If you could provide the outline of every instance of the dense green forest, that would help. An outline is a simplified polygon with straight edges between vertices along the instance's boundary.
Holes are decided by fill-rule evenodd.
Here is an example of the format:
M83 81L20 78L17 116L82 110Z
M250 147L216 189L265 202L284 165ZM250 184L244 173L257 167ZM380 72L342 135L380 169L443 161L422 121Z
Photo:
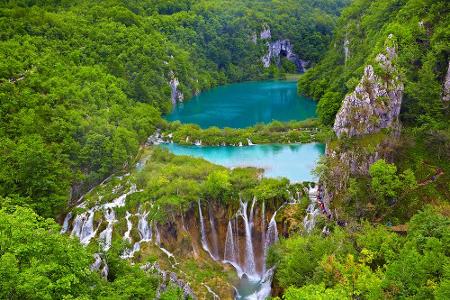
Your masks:
M271 27L273 38L291 38L300 56L315 63L323 53L330 40L337 12L347 1L285 1L281 2L253 1L185 1L9 1L1 6L0 15L1 64L0 71L1 104L0 111L1 160L0 165L0 196L13 196L19 203L30 205L40 214L49 217L61 212L69 198L74 199L113 172L130 165L139 147L161 122L160 115L171 108L169 80L175 75L186 98L199 91L224 82L273 77L275 68L263 69L260 58L266 50L265 40L253 43L252 36L263 30L263 23Z
M155 222L169 223L200 208L200 199L218 209L223 216L231 217L243 199L255 199L256 204L278 213L276 221L283 224L279 242L267 252L267 266L275 266L272 289L275 299L450 299L450 127L449 104L444 85L449 72L450 32L449 4L444 0L142 0L123 1L14 0L0 3L0 266L0 299L183 299L183 291L172 286L158 295L161 277L143 270L146 264L158 262L169 270L181 269L180 278L190 281L195 291L204 287L205 282L227 292L234 277L203 253L194 259L179 249L177 260L154 246L145 247L132 264L120 257L131 245L119 235L127 231L129 211L138 216L143 209L149 210ZM292 184L286 179L262 178L262 170L251 168L228 169L197 159L174 155L160 149L145 146L146 139L157 130L176 143L187 144L186 136L204 141L205 145L236 144L249 138L256 143L326 142L328 148L372 152L391 132L385 131L359 138L336 138L331 129L345 96L356 88L365 69L385 47L386 39L391 33L398 48L395 62L404 90L400 116L402 128L395 141L395 151L390 161L379 159L368 168L367 174L351 175L329 206L336 219L319 214L314 231L308 232L301 226L308 204L307 183ZM173 108L171 82L175 78L185 101L205 89L232 82L281 78L295 70L295 65L284 57L265 68L261 59L267 52L267 42L288 39L297 55L311 67L298 79L298 92L317 101L317 119L256 125L242 129L201 128L197 125L166 121L162 117ZM121 218L113 235L111 250L105 252L92 243L87 246L61 232L64 215L70 211L76 214L116 199L117 194L133 187L138 189L116 213ZM330 181L337 162L325 155L314 171L322 181ZM100 253L108 268L106 277L92 268L93 253ZM107 227L98 211L91 213L99 231ZM291 207L283 207L296 193L300 199ZM269 38L260 36L268 27L271 33ZM77 205L83 194L84 206Z

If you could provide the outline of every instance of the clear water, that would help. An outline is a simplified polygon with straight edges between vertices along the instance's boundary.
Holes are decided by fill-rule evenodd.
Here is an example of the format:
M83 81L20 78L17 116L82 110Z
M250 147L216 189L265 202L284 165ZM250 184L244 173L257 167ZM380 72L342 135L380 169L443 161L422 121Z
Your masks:
M320 156L324 153L325 147L323 144L315 143L307 144L292 144L288 145L274 144L268 144L243 147L223 146L184 146L176 144L162 144L161 146L166 148L173 153L177 155L187 155L202 158L216 164L231 168L238 167L255 167L265 169L264 176L273 178L282 177L287 177L291 182L306 181L313 181L314 177L311 172Z
M221 128L227 127L238 128L243 128L252 126L258 123L268 123L274 120L284 121L297 120L303 120L315 116L316 104L313 100L298 95L296 81L261 81L257 82L248 82L232 84L221 86L201 93L190 100L177 105L170 114L166 116L166 120L173 121L178 120L184 123L194 123L203 128L214 126Z

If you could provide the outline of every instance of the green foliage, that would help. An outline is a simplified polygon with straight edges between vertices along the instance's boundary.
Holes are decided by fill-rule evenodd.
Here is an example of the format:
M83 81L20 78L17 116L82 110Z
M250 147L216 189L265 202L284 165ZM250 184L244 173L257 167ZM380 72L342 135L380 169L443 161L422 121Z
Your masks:
M249 140L253 143L257 144L276 143L297 143L324 142L329 138L327 128L323 128L317 119L309 119L302 121L294 121L286 122L274 121L268 124L257 124L251 127L238 129L234 128L228 128L220 129L216 127L212 127L205 129L201 129L197 124L182 124L179 122L174 122L165 124L162 134L167 140L169 135L172 135L171 140L179 144L192 144L193 141L202 141L202 145L237 145L241 142L244 146L249 144Z
M392 198L397 195L396 191L400 188L401 184L400 180L396 173L397 173L397 169L395 165L387 163L383 160L379 160L370 166L369 173L372 178L371 183L372 188L377 194L379 198L383 200L388 198Z
M379 160L372 164L369 169L369 173L371 177L371 185L372 189L376 195L379 200L384 201L388 199L392 199L400 195L401 191L407 191L413 189L417 186L416 179L413 172L409 169L405 170L401 175L397 175L397 168L394 164L390 164L383 160Z
M258 36L264 25L270 26L273 40L289 38L301 58L314 62L319 59L331 39L331 32L339 10L346 4L347 0L319 1L292 0L271 2L250 0L242 1L191 0L177 1L26 1L18 0L0 4L0 196L19 195L42 215L53 216L61 212L68 198L75 199L112 173L130 167L139 147L161 122L160 114L170 111L171 106L169 81L175 76L180 82L179 89L187 99L197 92L226 82L267 78L271 77L270 70L263 70L261 58L267 50L266 40L258 38L255 44L251 36ZM292 65L284 60L279 68L292 71ZM290 137L303 141L308 139L308 135ZM276 73L284 73L276 66L272 66Z
M48 298L61 298L65 296L89 296L91 292L88 282L94 286L99 283L100 278L88 270L89 263L91 259L85 249L78 243L60 235L58 226L54 221L37 216L32 210L18 207L0 210L0 251L2 264L1 289L1 299L20 299L32 297L43 299Z
M447 1L389 0L356 0L343 10L336 27L332 43L324 57L318 64L303 75L299 80L299 91L320 101L317 109L320 120L325 124L329 125L333 123L334 117L345 94L352 91L360 79L365 66L372 63L374 58L383 49L385 41L389 34L393 34L397 38L398 48L398 57L396 62L401 72L400 79L404 82L405 88L402 107L402 117L406 124L427 129L440 129L448 127L448 107L446 110L442 101L443 81L448 67L449 41L448 16ZM346 58L345 46L349 50Z
M17 206L5 205L0 211L0 260L1 264L0 273L0 299L69 299L76 298L89 299L93 298L108 299L148 299L154 297L158 280L147 275L138 268L129 266L129 264L118 257L109 256L107 260L110 271L108 277L108 281L101 279L98 273L90 271L89 266L93 261L92 254L77 241L60 234L60 226L50 219L45 219L39 216L30 209Z
M227 194L231 188L230 177L227 171L223 170L224 171L216 171L209 174L204 183L204 188L206 196L209 198L220 200L224 199Z
M430 207L412 217L407 236L403 237L389 231L385 227L366 224L358 229L354 228L345 232L338 230L325 237L314 234L308 236L291 238L283 241L269 252L271 261L277 263L278 268L275 277L277 284L286 289L284 293L284 299L349 299L353 298L368 299L405 298L434 299L442 297L448 293L448 268L450 264L448 241L450 237L450 225L448 217L442 216Z

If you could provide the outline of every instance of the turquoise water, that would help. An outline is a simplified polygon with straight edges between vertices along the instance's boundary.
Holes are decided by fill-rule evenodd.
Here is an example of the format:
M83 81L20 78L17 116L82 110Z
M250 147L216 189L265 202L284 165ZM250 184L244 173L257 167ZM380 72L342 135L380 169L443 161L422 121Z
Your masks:
M296 81L261 81L259 82L248 82L232 84L221 86L201 93L190 100L177 105L170 114L166 116L166 120L173 121L178 120L184 123L194 123L203 128L214 126L221 128L225 127L242 128L252 126L258 123L268 123L274 120L284 121L297 120L303 120L315 116L316 104L313 100L297 95Z
M184 146L176 144L162 144L161 146L166 148L173 153L177 155L187 155L202 158L216 164L231 168L238 167L245 167L249 166L265 169L264 176L274 178L281 177L285 177L294 182L303 181L313 181L314 177L311 172L320 156L324 153L325 147L323 144L315 143L307 144L295 144L285 145L277 144L257 145L244 147L222 146Z

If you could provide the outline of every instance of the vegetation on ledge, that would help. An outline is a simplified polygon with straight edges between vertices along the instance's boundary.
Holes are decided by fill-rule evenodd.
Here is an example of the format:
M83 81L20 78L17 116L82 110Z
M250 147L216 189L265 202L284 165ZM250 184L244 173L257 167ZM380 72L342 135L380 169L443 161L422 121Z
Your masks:
M184 145L190 145L201 142L201 145L209 145L213 146L226 145L232 145L237 146L241 144L245 146L252 143L257 144L282 143L284 144L295 143L326 142L332 135L330 129L326 127L321 126L318 120L314 119L309 119L304 121L294 121L286 122L274 121L268 124L258 124L254 126L240 129L232 128L226 128L222 129L215 127L204 129L195 124L182 124L178 121L169 123L163 127L162 136L163 140Z

